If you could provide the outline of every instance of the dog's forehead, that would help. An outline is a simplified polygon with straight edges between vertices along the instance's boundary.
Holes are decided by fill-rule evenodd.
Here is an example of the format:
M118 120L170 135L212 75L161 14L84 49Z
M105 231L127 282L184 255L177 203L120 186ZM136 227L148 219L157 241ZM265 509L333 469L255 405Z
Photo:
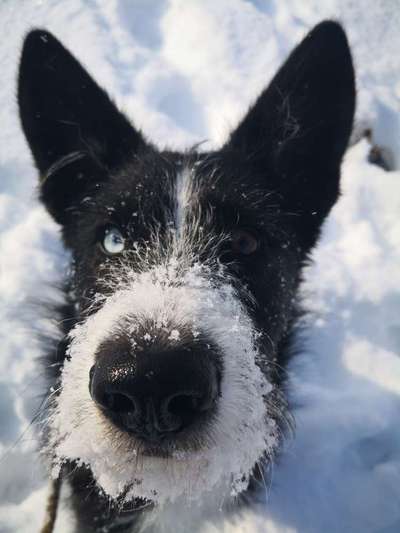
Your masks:
M248 179L248 168L235 164L214 153L187 153L163 152L156 155L153 154L132 160L112 176L100 191L96 202L100 210L106 210L108 215L114 211L124 218L129 217L138 218L145 214L147 221L151 215L156 220L172 217L177 221L181 220L183 211L187 208L194 214L210 209L234 219L240 215L243 219L259 217L262 225L265 214L270 212L272 204L269 191L263 189L253 180Z
M190 185L190 189L193 194L196 190L198 198L201 192L203 196L218 185L218 177L221 173L220 166L217 161L211 162L209 156L196 153L185 154L169 152L162 152L156 156L152 155L136 159L128 164L116 175L114 184L118 185L116 192L120 193L124 192L127 197L139 198L154 197L163 197L167 195L175 200L177 192L182 192L182 184Z

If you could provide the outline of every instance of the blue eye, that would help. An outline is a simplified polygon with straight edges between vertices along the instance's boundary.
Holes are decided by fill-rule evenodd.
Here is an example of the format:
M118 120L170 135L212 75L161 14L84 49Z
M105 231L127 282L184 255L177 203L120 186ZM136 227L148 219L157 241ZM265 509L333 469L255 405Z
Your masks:
M125 246L125 240L123 236L119 230L115 227L110 227L105 230L105 234L102 243L105 252L111 255L119 254L124 250Z

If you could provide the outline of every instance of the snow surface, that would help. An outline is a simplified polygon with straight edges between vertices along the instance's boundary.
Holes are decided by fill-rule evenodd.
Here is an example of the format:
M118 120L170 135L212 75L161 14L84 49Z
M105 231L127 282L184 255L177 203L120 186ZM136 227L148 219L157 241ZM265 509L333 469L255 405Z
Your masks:
M367 0L357 3L347 0L253 0L169 0L73 0L65 1L4 0L0 5L1 48L0 123L0 251L0 334L2 350L0 361L0 533L38 531L45 507L46 482L34 450L34 431L27 427L39 404L37 397L42 378L34 359L41 353L34 340L35 332L49 326L34 302L50 295L49 282L60 279L66 266L57 228L35 199L36 176L17 119L15 100L16 67L23 35L32 26L42 26L54 32L85 64L145 132L160 144L180 148L208 138L211 144L219 144L271 76L289 50L313 24L327 17L337 17L345 24L355 56L359 87L358 125L372 127L375 142L387 148L394 169L400 169L400 9L399 0ZM309 270L303 292L315 314L310 322L305 350L293 361L289 373L297 427L295 439L289 443L274 471L272 485L259 516L244 515L235 526L224 528L224 532L354 532L397 533L400 529L400 214L400 170L388 172L367 163L368 144L365 140L354 145L347 154L343 174L343 196L327 221L321 243L314 253L315 263ZM57 532L71 532L71 520L66 512L57 523Z

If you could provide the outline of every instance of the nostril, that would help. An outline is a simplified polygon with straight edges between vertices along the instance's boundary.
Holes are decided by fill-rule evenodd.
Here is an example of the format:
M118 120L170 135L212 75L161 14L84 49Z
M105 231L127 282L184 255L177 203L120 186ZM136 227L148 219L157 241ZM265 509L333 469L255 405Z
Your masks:
M165 408L168 413L181 418L186 419L192 416L196 413L202 410L201 407L203 403L203 399L200 394L188 393L184 393L175 395L167 400Z
M108 379L108 375L103 372L101 367L95 365L90 369L89 376L89 391L94 401L103 408L115 414L123 414L125 413L134 414L138 412L138 407L134 397L119 390L115 390L115 384L110 383Z
M103 407L115 413L129 413L133 414L136 410L136 405L133 399L123 394L119 393L108 393L106 391L98 401Z

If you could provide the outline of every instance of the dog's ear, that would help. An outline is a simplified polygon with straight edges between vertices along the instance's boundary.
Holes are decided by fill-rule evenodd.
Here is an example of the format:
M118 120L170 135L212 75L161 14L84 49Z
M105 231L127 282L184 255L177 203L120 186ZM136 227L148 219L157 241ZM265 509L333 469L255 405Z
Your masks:
M294 50L239 126L232 134L225 149L241 153L253 166L253 172L263 179L265 186L276 193L283 210L294 215L294 222L311 246L317 237L321 223L338 197L340 164L351 133L355 104L355 84L352 60L345 33L337 22L325 21L316 26Z
M58 222L65 224L79 201L123 162L126 157L144 148L145 143L140 133L134 129L123 114L119 112L105 91L101 89L82 66L62 45L54 36L44 30L33 30L26 36L21 57L18 84L18 101L22 126L41 178L41 198L52 215Z

